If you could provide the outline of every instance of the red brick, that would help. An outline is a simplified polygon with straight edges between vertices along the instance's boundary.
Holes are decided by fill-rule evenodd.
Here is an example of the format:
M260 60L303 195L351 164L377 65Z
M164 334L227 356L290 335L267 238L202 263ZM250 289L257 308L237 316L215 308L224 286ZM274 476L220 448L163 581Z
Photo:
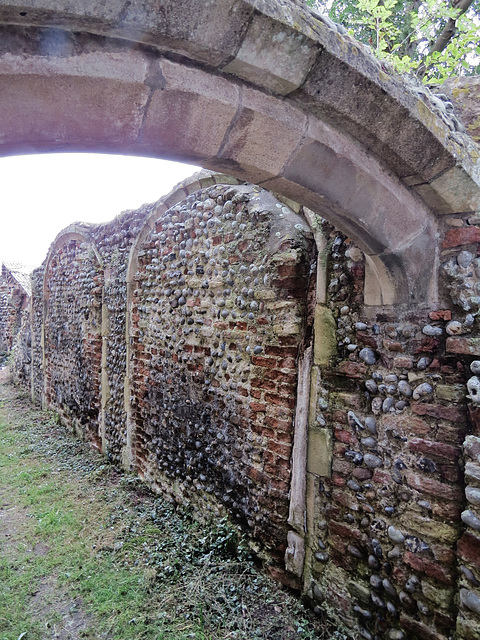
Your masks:
M279 395L271 393L265 393L265 402L273 404L284 407L287 407L293 409L295 406L296 401L295 397L290 397L282 395Z
M342 505L353 511L358 511L359 508L357 502L352 498L351 494L336 488L332 490L332 500L337 503Z
M391 474L390 474L386 471L381 470L379 469L375 469L372 480L376 483L379 484L390 485L391 481L392 481Z
M460 522L462 509L460 504L456 503L447 502L445 503L436 503L432 505L432 511L433 515L438 517L444 520L448 520L451 522Z
M377 341L375 337L367 334L363 332L358 331L357 333L356 331L356 340L366 346L376 349L378 345L377 346Z
M289 588L299 592L301 589L302 584L300 578L296 577L282 569L271 565L267 567L267 569L270 576L273 580Z
M275 431L275 439L280 442L291 444L293 439L293 435L290 430L288 433L280 431Z
M337 372L348 377L360 379L363 379L366 373L366 367L364 364L350 361L341 361L337 366Z
M264 419L264 423L269 426L278 431L290 432L292 428L292 425L291 421L283 420L279 420L278 418L270 416L266 416Z
M373 471L369 469L361 467L357 467L353 469L352 474L356 479L362 481L366 480L371 479L373 475Z
M432 544L431 549L434 555L435 559L439 562L443 564L455 565L456 561L456 554L453 548L437 544Z
M331 520L329 523L329 530L330 534L335 534L343 538L361 539L361 535L360 531L345 524Z
M461 448L438 442L429 441L417 438L414 438L408 442L408 446L411 451L423 453L428 456L433 456L437 458L441 458L447 461L456 462L461 454Z
M408 637L420 640L447 640L446 636L439 634L436 629L432 629L425 624L407 616L403 611L400 616L400 623L403 628L409 632Z
M480 539L476 536L469 532L465 532L458 542L457 545L457 551L459 556L465 561L473 565L475 568L480 569Z
M425 415L453 422L460 422L465 423L466 419L466 415L465 410L459 408L443 406L444 405L435 405L424 403L411 404L412 411L418 415Z
M291 446L283 443L275 442L270 441L267 446L269 451L273 452L285 458L289 458L291 454Z
M464 227L449 229L445 235L442 245L443 248L450 248L462 246L468 244L480 242L480 229L476 227L471 226L469 227Z
M331 477L332 484L335 486L340 487L345 486L346 482L346 479L342 476L335 473L333 473Z
M448 585L454 585L454 580L453 573L449 570L435 562L417 554L415 554L407 550L404 555L404 562L414 569L423 572L428 576Z
M335 438L337 441L349 444L357 443L358 441L355 435L348 431L347 431L340 429L335 429Z
M299 350L295 347L283 346L267 345L265 348L265 353L267 356L290 357L296 357Z
M348 448L344 443L341 443L337 441L333 443L333 452L335 458L335 456L339 456L343 457Z
M292 396L296 396L296 385L290 384L279 384L277 388L277 393L281 395Z
M441 473L442 480L453 483L459 483L462 479L462 475L459 467L455 464L442 464L438 467Z
M276 491L278 496L278 492L284 494L288 492L290 487L289 482L282 480L279 478L272 478L270 481L270 487L269 494L274 495Z
M473 435L480 436L480 408L471 406L468 407L470 419L473 427Z
M268 464L270 465L265 465L264 472L273 478L279 478L285 481L288 481L290 477L290 470L281 466L278 464Z
M434 620L436 627L445 632L449 638L451 637L451 633L456 623L456 619L451 615L449 615L444 612L437 610L434 614ZM477 640L477 638L474 639Z
M399 368L408 369L412 369L413 367L413 358L410 356L399 356L395 357L393 362L395 367Z
M242 396L247 397L249 392L248 391L247 389L240 386L237 386L236 390L238 394Z
M389 351L394 352L403 352L404 350L404 346L400 342L392 340L387 339L383 339L383 347Z
M445 484L431 478L411 472L408 472L406 476L408 485L420 492L429 494L438 498L455 501L455 500L460 501L463 499L462 487Z
M446 351L452 353L461 355L480 356L480 338L460 337L448 337L446 343Z
M283 278L284 277L297 277L299 269L299 265L295 263L287 264L279 265L277 271L279 276Z
M279 371L275 369L266 370L262 373L262 377L284 383L295 384L297 379L296 373L287 373Z
M343 560L349 557L347 550L347 544L344 538L340 536L334 535L329 536L329 544L330 550L337 558L337 564L339 560ZM345 566L342 562L341 566Z
M277 360L273 358L268 358L260 356L253 356L252 359L252 364L258 366L260 366L266 368L275 368L279 365L277 365Z
M344 460L342 460L337 457L335 457L332 462L332 471L334 471L346 475L350 473L352 466L352 464Z
M439 441L453 443L458 445L462 444L465 438L466 428L466 424L460 424L458 429L455 425L444 425L440 424L438 427L436 436Z
M255 412L265 412L266 408L266 405L263 403L255 402L251 402L250 405L249 404L251 410Z
M301 276L295 276L291 277L285 277L277 279L272 280L272 286L274 287L291 290L289 291L293 294L296 290L300 290L302 293L305 291L306 287L305 277Z
M266 380L262 378L252 378L251 383L252 387L257 388L263 389L271 391L275 391L277 387L277 386L274 382L270 380Z
M450 321L452 318L452 314L450 310L437 310L429 313L429 316L430 320L435 321Z
M263 485L267 485L269 480L268 479L266 475L257 469L253 467L251 467L247 469L247 475L253 480L258 483Z

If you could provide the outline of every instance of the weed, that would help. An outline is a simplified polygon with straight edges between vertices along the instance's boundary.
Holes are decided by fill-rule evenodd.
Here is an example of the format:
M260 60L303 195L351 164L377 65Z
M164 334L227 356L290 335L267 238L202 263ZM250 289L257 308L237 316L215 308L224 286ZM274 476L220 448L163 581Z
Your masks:
M11 541L0 550L0 640L16 640L23 634L31 640L54 636L58 629L74 629L77 636L89 640L114 638L118 640L189 640L306 640L334 638L334 634L298 601L256 571L247 545L237 529L224 518L200 525L188 510L174 505L151 493L135 477L122 474L87 445L72 438L51 415L35 411L8 386L0 385L5 407L0 407L0 508Z

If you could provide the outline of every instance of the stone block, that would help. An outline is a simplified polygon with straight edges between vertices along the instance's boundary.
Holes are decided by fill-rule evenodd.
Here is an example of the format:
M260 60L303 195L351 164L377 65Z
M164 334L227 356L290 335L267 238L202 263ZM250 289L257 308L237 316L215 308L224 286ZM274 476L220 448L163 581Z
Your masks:
M446 385L438 384L436 387L436 396L438 400L457 403L460 403L464 401L466 396L466 389L465 385L460 385L456 384L450 385Z
M314 364L321 366L328 366L331 360L336 354L337 347L336 334L336 324L332 312L328 307L321 305L316 305L315 311L314 330L315 341L314 346Z
M288 545L285 554L285 567L287 571L299 577L302 575L305 556L305 545L304 538L294 531L289 531L287 535L287 541Z
M215 171L232 165L228 164L234 162L236 176L260 183L279 174L302 138L307 117L303 113L286 102L280 102L275 98L250 88L242 90L242 100L231 127L227 131L216 159L210 160L205 166Z
M471 435L466 436L463 446L465 454L473 460L477 461L480 454L480 437L475 436Z
M332 452L332 439L330 430L321 428L310 427L308 434L307 471L318 476L327 477L331 476Z
M191 69L182 65L162 60L159 70L163 78L163 87L155 91L149 103L142 131L141 144L145 149L169 157L175 157L197 161L208 159L216 155L221 146L228 128L236 113L239 97L239 90L225 79L218 78L197 69Z
M297 31L264 15L256 15L254 20L250 23L242 43L234 59L223 68L227 73L231 73L251 82L266 87L275 93L285 95L297 89L303 82L318 52L316 44Z
M404 527L413 529L421 538L425 537L447 544L447 543L452 544L458 539L458 532L456 528L445 523L428 517L424 517L415 513L409 513L409 514L404 523Z

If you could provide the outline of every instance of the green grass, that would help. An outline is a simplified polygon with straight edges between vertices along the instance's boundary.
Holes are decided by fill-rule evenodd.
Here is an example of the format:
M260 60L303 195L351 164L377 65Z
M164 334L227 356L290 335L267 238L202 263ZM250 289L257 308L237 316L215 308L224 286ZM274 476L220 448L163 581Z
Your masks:
M54 416L34 410L7 387L0 385L0 397L5 396L0 412L0 508L6 513L1 522L10 522L11 537L0 537L0 640L36 640L53 637L60 625L79 623L75 637L131 640L221 640L341 638L291 596L256 571L247 549L236 529L224 520L201 526L188 510L177 507L152 494L136 479L122 475L85 444L73 439L57 422Z

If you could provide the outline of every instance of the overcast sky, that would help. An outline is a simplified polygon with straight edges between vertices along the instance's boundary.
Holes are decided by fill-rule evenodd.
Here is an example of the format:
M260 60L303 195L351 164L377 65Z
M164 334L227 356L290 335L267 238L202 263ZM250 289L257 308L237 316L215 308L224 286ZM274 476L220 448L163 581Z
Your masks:
M0 260L14 261L33 266L40 265L56 235L71 222L106 222L124 210L138 208L141 204L155 201L170 191L177 183L200 169L196 167L154 159L90 154L49 154L0 158Z

